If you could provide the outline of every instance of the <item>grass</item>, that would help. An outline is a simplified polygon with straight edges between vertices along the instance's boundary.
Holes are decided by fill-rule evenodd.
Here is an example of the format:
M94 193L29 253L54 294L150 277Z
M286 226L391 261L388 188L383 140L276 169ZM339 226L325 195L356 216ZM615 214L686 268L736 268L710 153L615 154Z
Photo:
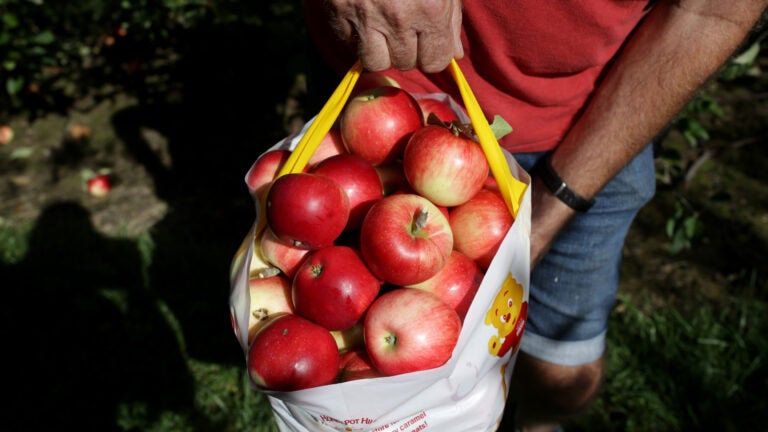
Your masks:
M672 308L644 310L628 296L622 296L613 315L615 320L609 335L610 345L606 385L595 407L579 424L580 430L631 431L742 430L760 430L764 425L760 419L765 406L765 390L768 383L768 343L764 337L768 326L763 318L768 312L766 303L733 297L724 305L700 304L687 312Z

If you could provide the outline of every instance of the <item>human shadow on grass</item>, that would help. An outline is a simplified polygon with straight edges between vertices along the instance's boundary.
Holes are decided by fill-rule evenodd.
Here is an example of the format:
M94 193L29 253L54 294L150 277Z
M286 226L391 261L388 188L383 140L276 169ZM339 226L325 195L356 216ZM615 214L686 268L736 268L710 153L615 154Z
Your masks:
M254 220L255 209L243 179L249 167L261 153L285 135L282 116L275 107L284 102L294 82L295 74L287 60L292 56L301 57L301 53L278 52L287 42L263 27L235 26L224 29L210 29L204 34L190 34L186 43L196 48L182 54L173 79L184 89L180 101L143 101L114 113L112 120L113 128L127 151L151 176L157 196L168 204L168 212L150 231L154 246L148 277L150 286L166 302L178 321L189 355L198 360L217 363L244 365L242 352L232 331L228 306L230 261ZM142 132L150 128L162 136L167 145L162 155ZM280 58L279 62L266 63L256 69L247 54L257 52L265 58Z
M178 409L193 405L192 380L174 332L162 310L160 298L144 285L141 255L133 241L105 237L95 231L87 211L79 203L61 202L44 209L30 234L28 254L15 265L0 267L0 278L5 289L5 300L1 305L4 338L13 349L6 349L6 403L3 409L3 428L7 430L117 430L116 417L120 410L141 410L143 415L150 417L168 409Z

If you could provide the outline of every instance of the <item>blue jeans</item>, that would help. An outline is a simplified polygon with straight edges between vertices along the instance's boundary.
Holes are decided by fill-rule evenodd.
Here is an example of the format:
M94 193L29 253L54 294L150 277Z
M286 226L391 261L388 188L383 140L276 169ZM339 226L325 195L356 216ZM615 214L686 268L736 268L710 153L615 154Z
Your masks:
M569 366L585 364L600 358L604 352L607 323L616 297L623 244L629 228L641 207L651 199L655 192L655 175L652 144L648 146L614 177L596 197L596 203L588 212L577 215L556 239L551 248L532 271L528 315L525 333L521 343L521 350L544 361ZM519 164L528 171L543 153L514 154Z

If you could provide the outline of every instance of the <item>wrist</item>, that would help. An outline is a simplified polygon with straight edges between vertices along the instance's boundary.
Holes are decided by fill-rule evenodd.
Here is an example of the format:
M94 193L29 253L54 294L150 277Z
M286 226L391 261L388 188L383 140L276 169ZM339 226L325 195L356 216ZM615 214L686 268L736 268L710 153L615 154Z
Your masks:
M540 180L541 182L552 195L571 208L579 212L585 212L589 210L595 202L595 198L586 198L570 188L567 184L552 167L549 160L549 154L538 160L531 171L532 176Z

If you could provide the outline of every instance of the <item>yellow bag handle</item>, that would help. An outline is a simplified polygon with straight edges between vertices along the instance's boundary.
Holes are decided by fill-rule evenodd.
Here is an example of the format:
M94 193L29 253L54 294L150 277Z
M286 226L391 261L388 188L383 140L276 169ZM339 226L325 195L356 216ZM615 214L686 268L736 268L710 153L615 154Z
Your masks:
M474 130L488 160L491 171L498 184L503 198L513 217L517 215L527 184L516 179L511 173L503 152L489 124L456 61L452 60L448 67L458 87Z
M329 131L340 114L354 87L362 71L362 64L358 61L352 66L316 117L300 140L282 168L278 173L277 177L294 172L301 172L307 164L322 140Z
M489 124L456 61L452 60L449 66L450 72L457 84L478 140L488 160L491 171L498 184L504 200L512 215L516 217L527 185L512 176L501 148L491 129ZM282 168L278 173L277 177L290 173L301 172L307 164L322 140L331 128L344 107L362 71L362 64L358 61L352 66L316 117L300 140ZM263 227L265 218L261 218L259 230ZM264 209L266 199L261 199L262 211Z
M276 176L278 178L289 173L302 172L322 140L329 131L340 114L354 87L362 71L362 65L358 60L350 69L315 118L297 144ZM269 187L259 199L261 210L255 237L258 238L266 225L266 197Z

